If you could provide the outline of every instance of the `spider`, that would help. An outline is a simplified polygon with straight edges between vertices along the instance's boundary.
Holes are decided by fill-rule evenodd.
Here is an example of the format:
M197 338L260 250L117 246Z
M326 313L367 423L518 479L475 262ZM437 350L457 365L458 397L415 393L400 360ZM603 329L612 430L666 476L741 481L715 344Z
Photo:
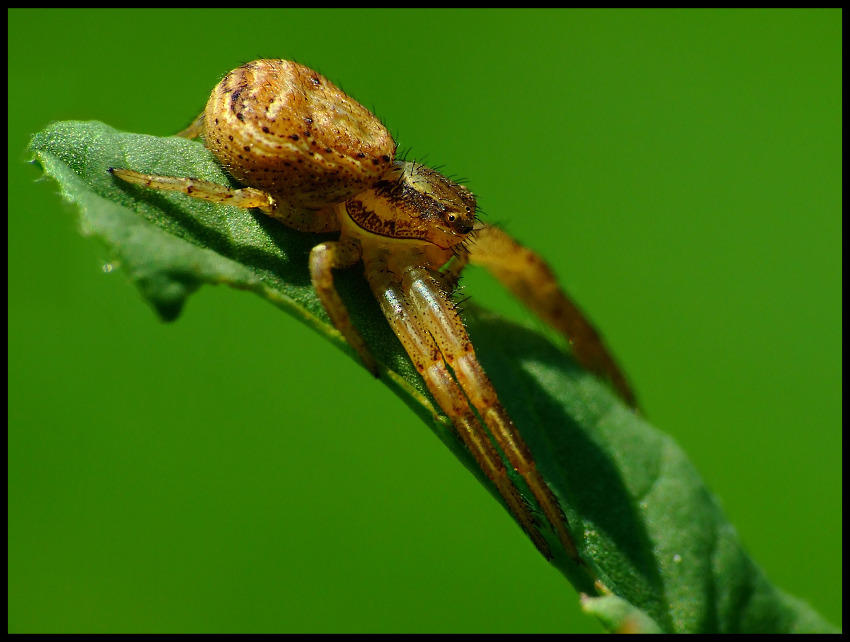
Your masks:
M333 270L362 264L369 285L386 318L440 408L528 536L547 559L554 557L528 502L510 478L505 462L519 474L569 557L582 563L560 503L538 471L532 454L499 399L480 363L451 295L466 264L483 265L538 316L568 338L577 361L592 372L608 378L625 402L635 407L635 398L627 381L592 325L561 289L551 269L537 254L521 245L499 228L479 222L475 197L470 190L422 164L395 159L396 143L383 124L369 111L315 71L297 63L273 58L247 63L228 73L213 90L204 112L179 136L202 139L226 171L245 187L236 189L193 178L152 175L115 167L108 170L121 180L153 189L176 191L207 201L257 209L295 230L316 233L339 232L339 240L318 243L309 254L309 271L314 288L332 322L376 378L380 370L334 287Z

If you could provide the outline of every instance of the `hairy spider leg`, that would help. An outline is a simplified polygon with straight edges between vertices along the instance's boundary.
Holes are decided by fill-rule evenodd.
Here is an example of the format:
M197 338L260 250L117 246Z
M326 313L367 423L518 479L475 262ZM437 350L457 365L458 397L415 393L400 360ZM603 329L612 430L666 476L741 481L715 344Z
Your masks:
M195 178L146 174L127 169L109 168L110 173L126 182L157 190L181 192L197 199L215 203L229 205L245 209L258 209L269 216L291 228L304 232L324 233L339 230L339 224L333 209L312 210L292 207L264 191L254 188L232 188L209 181Z
M574 561L580 561L566 518L557 499L540 474L531 453L500 401L492 384L478 361L464 325L447 292L429 270L419 267L413 267L404 271L401 281L402 290L415 309L424 311L420 321L437 344L441 357L452 370L467 398L483 419L486 426L512 467L521 475L545 516L558 536L565 550Z
M539 550L547 559L551 559L549 547L539 530L533 515L519 490L510 479L502 459L489 436L472 410L463 391L448 370L440 350L433 337L427 330L384 261L366 259L366 278L384 314L437 403L450 419L459 437L469 450L484 473L494 484L511 512Z
M462 254L443 277L447 282L456 281L467 260L472 264L483 266L511 292L541 319L563 335L570 342L576 360L586 369L609 380L623 400L633 408L637 407L636 398L626 378L594 327L583 313L561 288L552 270L538 254L520 244L500 228L493 226L487 226L476 230L474 238L466 247L467 257Z
M361 259L362 251L358 242L352 239L324 242L314 247L310 252L309 267L312 283L320 300L334 325L360 356L365 366L374 377L379 377L378 367L364 340L353 324L347 309L334 286L332 270L351 267Z

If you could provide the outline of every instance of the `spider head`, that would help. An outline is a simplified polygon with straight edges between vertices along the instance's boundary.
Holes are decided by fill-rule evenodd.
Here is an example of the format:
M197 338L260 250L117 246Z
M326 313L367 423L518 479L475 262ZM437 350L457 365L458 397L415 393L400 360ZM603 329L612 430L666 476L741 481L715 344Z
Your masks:
M425 239L443 248L450 248L463 242L474 229L477 206L475 197L469 189L451 180L440 173L423 165L405 161L401 166L401 174L399 180L404 208L411 216L420 220L426 232Z
M397 162L371 189L348 200L345 204L346 215L361 229L385 239L417 239L444 249L451 249L463 243L474 230L476 222L476 201L474 195L464 186L423 165L410 162Z

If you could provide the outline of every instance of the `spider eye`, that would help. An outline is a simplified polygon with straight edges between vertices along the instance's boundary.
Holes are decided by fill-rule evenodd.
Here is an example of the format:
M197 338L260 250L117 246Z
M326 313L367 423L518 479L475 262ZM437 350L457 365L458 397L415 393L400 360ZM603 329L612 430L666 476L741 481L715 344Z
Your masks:
M449 222L453 222L455 221L455 217L453 214L449 214L447 218Z

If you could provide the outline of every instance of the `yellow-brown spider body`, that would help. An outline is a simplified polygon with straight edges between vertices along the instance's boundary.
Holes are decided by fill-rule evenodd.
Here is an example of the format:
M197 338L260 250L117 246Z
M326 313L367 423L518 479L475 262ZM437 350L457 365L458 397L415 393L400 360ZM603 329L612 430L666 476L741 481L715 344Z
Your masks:
M235 189L192 178L148 175L127 169L110 170L122 180L152 188L184 192L192 197L247 208L257 208L290 227L305 232L339 232L339 240L318 243L309 254L311 280L332 322L377 377L379 369L334 287L332 271L362 263L367 280L388 321L439 406L519 522L545 557L553 556L528 503L507 473L506 464L518 472L567 554L578 563L582 563L560 504L537 470L534 459L481 366L451 297L451 289L467 263L484 265L537 314L571 341L577 360L592 371L607 377L631 406L635 401L627 382L594 329L558 285L553 273L539 256L518 244L500 229L476 222L476 199L467 188L422 165L394 159L396 144L377 118L318 73L294 62L262 59L232 70L214 89L204 112L181 136L200 136L226 170L247 187Z
M372 186L393 163L396 144L384 125L367 110L319 74L297 63L281 60L261 60L241 66L226 76L213 90L203 115L204 143L232 176L242 183L266 191L289 206L319 209L330 203L339 203Z

